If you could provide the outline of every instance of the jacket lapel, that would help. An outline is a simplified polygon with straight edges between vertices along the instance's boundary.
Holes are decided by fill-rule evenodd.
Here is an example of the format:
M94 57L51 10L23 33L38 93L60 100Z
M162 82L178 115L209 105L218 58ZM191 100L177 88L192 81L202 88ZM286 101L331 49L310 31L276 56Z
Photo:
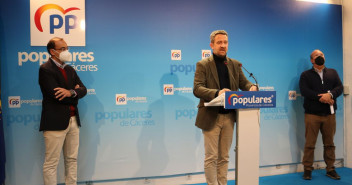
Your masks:
M212 56L210 57L209 58L209 64L211 72L214 78L218 89L220 88L220 85L218 75L216 66L213 56Z

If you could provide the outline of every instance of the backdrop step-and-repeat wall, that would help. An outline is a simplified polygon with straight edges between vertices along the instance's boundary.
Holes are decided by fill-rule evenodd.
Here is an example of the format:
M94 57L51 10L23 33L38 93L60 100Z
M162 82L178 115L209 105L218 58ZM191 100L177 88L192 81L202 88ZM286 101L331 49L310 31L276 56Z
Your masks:
M42 133L38 131L41 109L41 94L38 82L39 65L49 60L45 45L50 38L56 36L64 37L68 44L73 55L73 61L68 64L73 66L88 90L88 94L79 103L82 124L80 138L78 181L108 180L181 174L203 172L204 147L201 130L194 126L198 100L192 93L194 73L196 62L211 55L209 36L214 29L225 29L229 34L229 57L239 60L258 80L261 90L273 90L277 92L277 108L261 109L261 139L260 166L283 164L300 163L304 146L304 117L303 102L298 85L300 73L312 67L308 56L315 49L321 49L325 54L327 67L335 68L342 79L342 9L340 5L319 4L292 0L223 0L219 1L201 0L182 0L176 1L154 0L133 0L129 1L113 0L55 0L38 1L11 0L0 3L1 91L6 147L6 184L13 185L23 184L32 185L42 184L42 167L44 156L44 145ZM343 97L338 99L337 128L335 139L337 158L343 158ZM316 160L322 160L322 142L318 141L316 151ZM235 168L235 154L232 149L230 168ZM63 183L63 167L60 163L59 178Z

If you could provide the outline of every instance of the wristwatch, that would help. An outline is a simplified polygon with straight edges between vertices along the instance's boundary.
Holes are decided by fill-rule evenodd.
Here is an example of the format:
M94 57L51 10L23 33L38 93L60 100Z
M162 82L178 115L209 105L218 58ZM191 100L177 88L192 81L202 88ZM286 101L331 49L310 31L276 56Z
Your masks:
M71 89L70 91L71 95L71 97L75 97L76 94L74 90Z

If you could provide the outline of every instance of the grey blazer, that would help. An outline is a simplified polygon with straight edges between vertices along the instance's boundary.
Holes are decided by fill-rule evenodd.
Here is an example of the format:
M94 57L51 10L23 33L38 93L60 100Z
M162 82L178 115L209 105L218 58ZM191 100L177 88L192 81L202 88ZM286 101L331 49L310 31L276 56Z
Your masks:
M220 85L216 65L213 56L210 57L197 62L194 80L193 94L200 99L198 106L198 111L195 124L198 127L204 130L209 130L214 127L219 110L219 107L205 107L204 103L210 101L215 98L216 92L220 89ZM232 91L238 91L238 89L248 91L253 84L249 81L247 79L243 73L240 62L234 59L226 58L227 68L228 68L230 85ZM235 112L232 113L235 114Z

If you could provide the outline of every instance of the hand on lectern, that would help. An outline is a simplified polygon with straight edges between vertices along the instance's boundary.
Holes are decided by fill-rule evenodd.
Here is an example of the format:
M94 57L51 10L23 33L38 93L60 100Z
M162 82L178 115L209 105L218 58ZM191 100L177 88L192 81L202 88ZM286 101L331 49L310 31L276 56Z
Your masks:
M250 91L258 91L258 86L256 85L252 85L249 90Z
M218 94L218 96L222 94L227 91L232 91L229 89L225 88L221 90L220 90Z

